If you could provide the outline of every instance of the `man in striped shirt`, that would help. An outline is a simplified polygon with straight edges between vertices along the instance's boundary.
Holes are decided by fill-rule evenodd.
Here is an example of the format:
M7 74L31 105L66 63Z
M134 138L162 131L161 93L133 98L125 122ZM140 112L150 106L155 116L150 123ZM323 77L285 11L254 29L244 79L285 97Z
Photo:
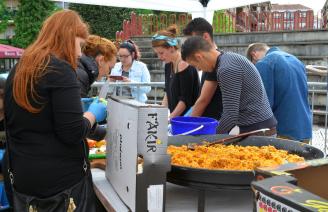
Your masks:
M277 122L273 115L260 75L254 65L243 56L234 53L228 52L227 53L219 52L201 37L195 36L186 40L182 46L182 58L190 64L197 68L207 72L211 72L215 71L217 73L218 83L222 93L222 97L223 111L218 129L218 133L227 134L235 127L239 127L239 133L242 133L265 128L269 128L265 135L273 135L277 133L275 129Z

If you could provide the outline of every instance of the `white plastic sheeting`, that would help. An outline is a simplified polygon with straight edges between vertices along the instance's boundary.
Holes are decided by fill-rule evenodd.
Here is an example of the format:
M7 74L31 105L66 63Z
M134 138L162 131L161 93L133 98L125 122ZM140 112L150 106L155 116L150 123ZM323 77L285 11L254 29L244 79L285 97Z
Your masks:
M222 9L234 8L240 6L250 5L251 4L265 2L265 0L210 0L206 8L197 0L64 0L64 2L84 4L98 5L127 8L146 9L165 11L182 12L187 12L192 14L192 18L202 17L212 23L214 11Z

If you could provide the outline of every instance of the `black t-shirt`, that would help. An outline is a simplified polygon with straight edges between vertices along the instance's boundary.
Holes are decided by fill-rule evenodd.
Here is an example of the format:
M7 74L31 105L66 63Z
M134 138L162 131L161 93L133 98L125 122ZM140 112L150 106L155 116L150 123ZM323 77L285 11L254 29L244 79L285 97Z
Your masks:
M218 120L221 118L222 110L223 112L222 100L222 96L221 91L219 85L218 85L214 94L210 102L202 115L204 117L208 117L213 118ZM215 68L214 71L210 72L204 72L202 73L201 82L201 87L203 87L205 80L209 81L213 81L218 82L217 77L217 68ZM217 67L218 63L216 66Z
M15 69L10 72L6 85L5 100L5 115L7 128L9 135L8 139L10 150L11 164L15 181L15 188L20 192L41 197L46 197L57 193L72 186L81 180L84 175L83 169L84 149L84 139L88 134L91 128L90 123L83 115L80 97L80 86L77 80L76 74L72 67L67 63L52 56L45 74L38 82L35 90L39 96L38 101L42 103L43 109L38 113L31 113L19 106L13 98L13 78L15 74ZM32 105L41 105L29 98Z
M169 112L173 112L179 101L183 101L186 105L186 108L182 115L186 112L193 106L197 99L199 95L200 87L198 74L197 70L193 67L189 65L186 69L182 71L177 73L173 73L172 68L172 63L165 64L165 89L167 97L168 103Z
M91 89L91 87L92 83L96 80L96 76L97 78L99 72L97 64L94 58L84 55L82 55L79 60L78 66L76 71L79 84L80 84L81 92L81 97L86 98L88 97L88 94Z

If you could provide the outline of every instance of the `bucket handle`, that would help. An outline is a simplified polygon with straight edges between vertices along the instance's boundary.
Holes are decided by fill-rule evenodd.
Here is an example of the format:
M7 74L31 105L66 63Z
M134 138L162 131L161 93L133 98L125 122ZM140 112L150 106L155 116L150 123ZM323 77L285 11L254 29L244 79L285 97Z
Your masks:
M186 132L179 134L177 135L188 135L201 129L205 126L204 125L200 125L200 126L196 128Z

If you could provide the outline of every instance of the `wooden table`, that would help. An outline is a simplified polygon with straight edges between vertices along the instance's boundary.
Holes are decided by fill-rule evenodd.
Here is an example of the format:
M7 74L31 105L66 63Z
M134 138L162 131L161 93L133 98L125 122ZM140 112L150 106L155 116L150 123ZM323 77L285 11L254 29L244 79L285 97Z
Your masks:
M93 159L91 162L90 160L91 168L98 168L104 170L105 170L106 164L106 159Z

